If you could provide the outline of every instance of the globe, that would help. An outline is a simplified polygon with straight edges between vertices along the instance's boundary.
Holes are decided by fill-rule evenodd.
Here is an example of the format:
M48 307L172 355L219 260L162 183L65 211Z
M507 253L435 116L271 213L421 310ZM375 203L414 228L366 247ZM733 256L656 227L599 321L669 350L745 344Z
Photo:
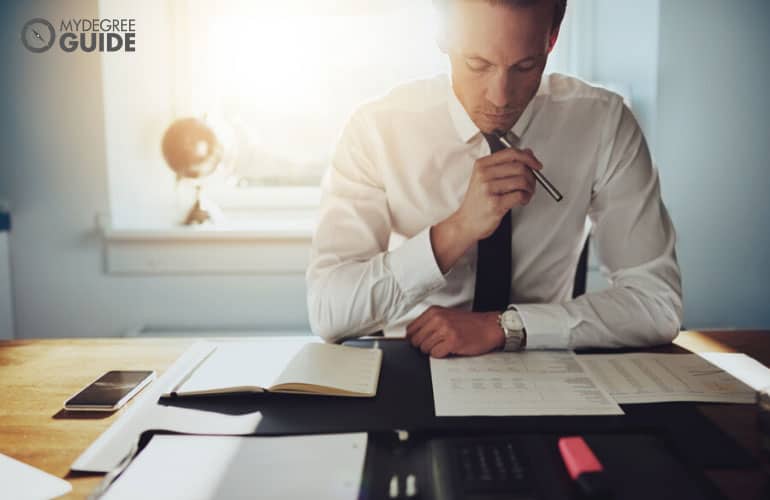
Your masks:
M197 179L208 176L215 171L222 161L223 149L212 129L202 119L191 117L176 120L167 128L162 141L162 152L168 166L181 178Z
M222 162L223 154L223 148L212 128L202 119L191 117L176 120L168 128L164 134L162 141L162 151L164 158L170 169L176 173L178 180L187 179L192 179L196 189L196 200L183 222L185 225L202 224L222 219L221 210L201 195L201 180L215 172Z

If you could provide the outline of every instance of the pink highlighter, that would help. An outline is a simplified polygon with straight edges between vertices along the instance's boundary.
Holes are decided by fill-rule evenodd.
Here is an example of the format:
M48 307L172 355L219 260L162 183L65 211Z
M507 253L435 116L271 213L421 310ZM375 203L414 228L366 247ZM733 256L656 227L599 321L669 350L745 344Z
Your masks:
M611 498L610 489L605 481L603 467L582 437L577 436L559 438L558 444L561 455L570 476L576 483L586 498L596 499L603 498Z

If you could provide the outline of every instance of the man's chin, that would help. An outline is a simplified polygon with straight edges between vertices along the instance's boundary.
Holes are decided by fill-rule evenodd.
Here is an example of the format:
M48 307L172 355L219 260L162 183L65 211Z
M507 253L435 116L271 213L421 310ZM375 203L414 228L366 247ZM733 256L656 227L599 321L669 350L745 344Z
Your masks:
M480 113L475 117L474 121L478 128L485 134L490 134L497 130L506 132L514 126L518 117L513 115L493 116L484 113Z

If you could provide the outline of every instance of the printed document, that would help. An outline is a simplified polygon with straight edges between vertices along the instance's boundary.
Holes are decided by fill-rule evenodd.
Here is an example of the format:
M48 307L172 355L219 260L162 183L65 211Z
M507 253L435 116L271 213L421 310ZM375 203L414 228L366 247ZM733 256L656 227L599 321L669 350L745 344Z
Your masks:
M573 351L531 351L527 352L496 352L474 357L430 358L430 366L436 416L513 416L536 415L621 415L623 411L604 389L596 383L577 361Z
M733 403L754 403L755 394L753 389L703 357L709 355L684 354L627 353L625 354L590 354L577 356L578 360L612 396L619 404L689 401ZM718 355L715 360L722 360Z

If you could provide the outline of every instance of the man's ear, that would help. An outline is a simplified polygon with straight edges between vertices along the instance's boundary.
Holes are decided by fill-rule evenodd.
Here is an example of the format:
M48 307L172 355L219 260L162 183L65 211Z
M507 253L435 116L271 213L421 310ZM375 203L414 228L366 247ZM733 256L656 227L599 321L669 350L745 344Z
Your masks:
M549 37L548 48L547 53L548 51L549 55L554 48L559 34L559 28L558 28L554 30L553 29Z

